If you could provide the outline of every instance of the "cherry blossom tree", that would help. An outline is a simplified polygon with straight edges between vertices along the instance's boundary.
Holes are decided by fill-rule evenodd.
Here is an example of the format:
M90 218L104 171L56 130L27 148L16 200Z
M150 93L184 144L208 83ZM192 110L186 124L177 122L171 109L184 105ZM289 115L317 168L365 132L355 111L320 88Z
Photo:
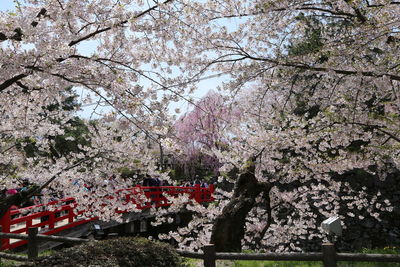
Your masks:
M155 172L156 156L147 149L150 140L155 143L160 142L158 136L165 134L166 128L160 123L169 121L168 115L165 111L170 97L177 97L161 83L161 77L141 66L153 62L152 50L135 50L134 46L140 47L149 45L143 36L149 29L146 19L154 10L159 8L157 4L149 5L134 1L123 3L116 1L92 1L84 3L80 1L16 1L16 12L1 12L0 20L1 68L0 72L1 116L0 129L1 137L0 141L1 161L7 170L13 167L13 173L3 171L1 179L3 188L18 187L18 178L26 178L38 185L23 193L2 200L1 212L5 212L11 204L17 204L39 191L46 193L51 183L58 183L54 187L63 188L65 195L74 195L79 199L79 193L73 185L73 181L78 180L99 184L121 166L134 167L148 173ZM67 98L66 89L72 86L87 89L101 101L113 106L113 110L97 122L88 126L91 141L90 146L81 147L79 151L58 158L55 163L47 157L28 157L17 148L17 144L24 146L23 140L34 138L39 151L50 151L54 144L54 137L64 134L63 126L68 124L74 114L71 110L48 109L49 106L61 103ZM92 42L94 48L92 53L78 47L88 42ZM148 86L140 85L140 79L148 80ZM120 179L119 186L126 186ZM105 217L112 215L106 213Z
M195 168L199 165L203 168L208 170L212 173L217 173L220 166L218 159L210 153L213 149L222 150L228 145L221 134L230 123L230 121L240 117L240 111L238 107L232 108L223 96L213 91L209 91L207 95L197 102L191 111L180 117L174 126L176 132L175 137L181 146L183 151L178 159L180 163L187 167L187 173L193 173L200 171Z
M326 216L337 215L343 219L354 214L341 213L340 205L347 199L351 200L350 206L355 206L378 218L380 214L369 206L384 206L387 211L393 210L393 203L380 196L380 192L358 194L350 189L346 181L332 179L332 174L345 175L349 171L361 169L382 179L399 168L399 97L398 48L399 3L392 1L225 1L224 4L213 2L181 1L182 5L171 5L169 10L177 14L168 21L174 35L180 39L175 42L191 49L171 50L184 64L189 77L197 77L210 70L230 74L231 80L224 85L227 95L233 96L244 111L240 119L221 133L229 142L229 150L221 151L214 148L214 153L224 165L220 170L227 172L234 167L241 170L234 194L225 194L218 209L210 210L199 209L198 213L208 215L197 220L198 231L204 234L202 242L211 239L220 251L240 250L243 245L259 240L260 245L283 249L300 250L299 246L289 241L298 235L301 239L324 238L318 229L317 214ZM177 16L189 10L196 10L201 16ZM217 221L210 237L210 221ZM343 197L338 193L344 190L348 193ZM234 22L236 27L229 27L229 22ZM266 190L260 189L264 183ZM181 235L179 241L185 243Z
M180 143L169 134L172 123L166 108L171 101L190 101L198 81L211 73L228 76L220 88L231 105L240 107L240 117L217 129L216 136L228 146L204 146L204 150L218 158L224 178L236 183L234 192L218 191L217 202L207 207L199 205L185 205L197 215L188 226L170 234L182 245L194 250L213 240L220 251L238 250L252 243L258 248L301 250L301 246L292 240L324 239L318 228L318 216L349 216L341 211L341 202L379 218L381 212L393 210L393 204L378 192L355 191L346 183L346 174L350 171L361 169L382 179L400 166L399 83L399 2L387 0L317 0L313 1L271 0L220 1L206 0L172 0L148 2L128 0L69 1L55 0L28 0L18 5L16 14L2 12L0 16L1 66L0 72L1 116L1 161L22 167L18 174L34 179L42 187L57 181L69 195L75 192L69 179L83 179L99 182L98 178L121 166L130 165L149 173L156 172L156 155L147 149L149 140L162 145L166 153L181 153ZM64 100L63 92L69 85L85 88L113 107L113 111L91 127L91 146L83 148L86 152L59 159L55 165L45 160L28 160L12 147L14 140L26 137L62 134L62 130L53 123L53 118L65 123L72 114L65 112L45 112L45 106ZM84 53L79 47L90 41L95 52ZM48 139L37 138L43 149L49 148ZM1 177L7 186L13 181L8 177ZM79 173L76 168L83 164L86 169ZM140 158L139 166L134 166L134 158ZM110 213L104 211L103 218L110 218ZM333 179L337 174L344 179ZM240 173L237 177L229 173ZM222 231L224 227L233 231Z

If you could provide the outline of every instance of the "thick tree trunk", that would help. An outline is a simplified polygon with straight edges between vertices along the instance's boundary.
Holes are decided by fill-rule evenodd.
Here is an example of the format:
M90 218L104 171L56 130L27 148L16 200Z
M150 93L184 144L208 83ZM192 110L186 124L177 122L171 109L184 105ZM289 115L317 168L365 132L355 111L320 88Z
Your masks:
M235 186L233 196L231 200L224 208L221 215L217 217L212 230L211 243L215 245L217 252L241 252L241 240L243 239L245 232L245 222L247 215L255 205L257 196L263 192L268 195L271 188L270 184L258 182L255 176L255 168L253 160L250 165L240 174Z

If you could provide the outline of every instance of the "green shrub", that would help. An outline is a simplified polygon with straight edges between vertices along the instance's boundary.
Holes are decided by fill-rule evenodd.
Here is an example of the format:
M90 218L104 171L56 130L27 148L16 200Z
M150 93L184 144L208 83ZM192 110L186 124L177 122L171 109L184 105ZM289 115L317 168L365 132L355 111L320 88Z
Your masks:
M16 266L14 261L8 260L4 260L3 258L0 263L0 267L12 267Z
M163 243L150 241L144 238L124 237L100 241L96 242L94 241L81 245L59 251L49 256L41 257L35 261L36 266L85 266L134 266L140 267L179 266L183 266L181 259L171 246Z

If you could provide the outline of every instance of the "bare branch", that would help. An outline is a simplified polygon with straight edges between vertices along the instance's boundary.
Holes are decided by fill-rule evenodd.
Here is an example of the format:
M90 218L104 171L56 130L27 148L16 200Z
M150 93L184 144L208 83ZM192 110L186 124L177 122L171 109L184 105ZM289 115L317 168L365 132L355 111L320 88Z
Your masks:
M4 90L13 84L24 78L28 76L27 74L20 74L18 75L17 75L5 81L1 84L0 85L0 92Z
M334 72L338 74L349 75L359 75L367 77L376 77L374 78L386 76L390 78L392 80L400 81L400 76L398 75L393 74L389 73L379 73L371 71L366 71L346 70L333 68L321 67L317 67L302 63L288 62L281 62L277 60L265 58L259 58L248 55L247 57L250 59L255 60L268 62L276 65L277 66L281 66L297 68L307 70L322 72Z
M72 41L67 45L72 46L73 46L83 41L91 38L92 37L109 30L113 28L111 27L104 27L106 28L99 29L95 31L76 40ZM156 5L143 11L133 17L133 19L136 19L141 17L146 14L147 14L158 7L158 5ZM124 20L115 25L114 27L120 27L129 22L129 20ZM162 4L166 4L173 1L174 0L167 0Z

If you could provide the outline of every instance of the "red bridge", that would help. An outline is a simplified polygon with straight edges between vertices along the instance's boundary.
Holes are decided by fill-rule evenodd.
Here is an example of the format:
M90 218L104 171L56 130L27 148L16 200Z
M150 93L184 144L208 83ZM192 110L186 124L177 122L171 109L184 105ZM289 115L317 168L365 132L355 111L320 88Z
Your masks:
M70 229L89 222L98 220L98 216L89 218L81 216L85 214L85 210L78 210L78 204L74 198L67 198L47 203L8 211L0 220L1 231L5 233L28 233L28 228L33 227L39 227L44 230L39 233L47 235L53 235L65 230ZM107 196L105 199L112 199L117 198L117 201L121 201L123 205L134 204L138 209L142 210L154 207L167 207L171 205L171 199L180 195L188 195L189 201L194 200L199 203L210 202L214 200L213 196L214 186L202 187L198 185L191 187L167 186L151 187L137 186L132 188L117 190L114 195ZM13 249L21 246L27 243L27 240L18 241L5 238L1 240L1 250ZM115 213L128 213L133 211L116 209Z

